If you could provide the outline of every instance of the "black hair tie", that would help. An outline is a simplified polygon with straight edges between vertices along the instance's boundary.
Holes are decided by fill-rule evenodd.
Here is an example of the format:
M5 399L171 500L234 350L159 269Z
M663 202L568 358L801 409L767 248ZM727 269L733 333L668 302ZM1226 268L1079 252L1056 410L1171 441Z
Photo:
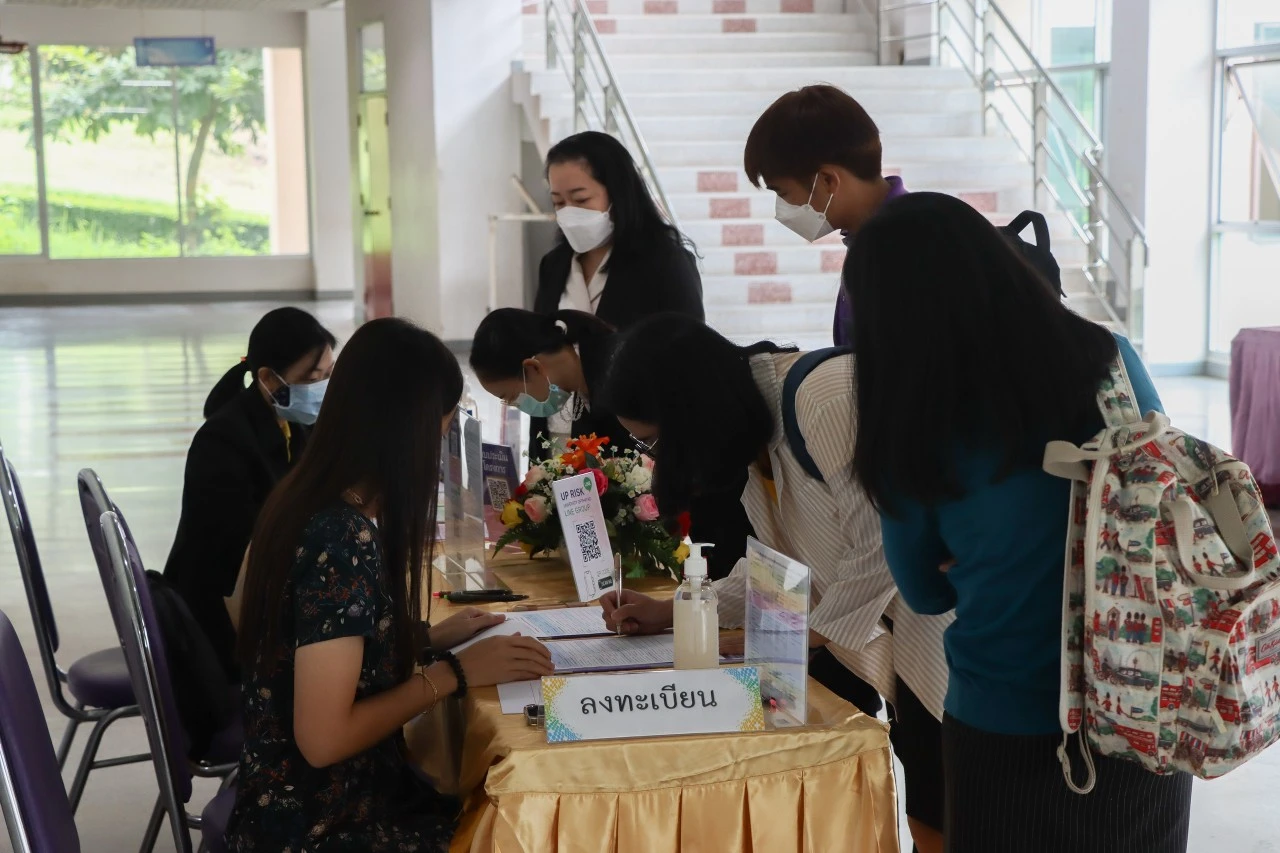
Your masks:
M452 696L456 698L462 698L466 696L468 686L466 676L462 666L456 655L449 651L442 651L435 654L435 661L446 663L453 671L458 685Z

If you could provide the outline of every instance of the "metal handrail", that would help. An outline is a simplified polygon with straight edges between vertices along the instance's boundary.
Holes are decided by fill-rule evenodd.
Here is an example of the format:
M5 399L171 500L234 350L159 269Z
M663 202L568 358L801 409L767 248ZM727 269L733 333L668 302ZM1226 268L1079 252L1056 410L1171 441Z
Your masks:
M935 39L931 60L936 64L958 64L981 92L984 125L994 118L1032 168L1034 194L1065 213L1075 236L1089 252L1079 270L1111 321L1126 327L1136 346L1141 346L1146 235L1143 227L1104 175L1102 142L1021 37L1004 11L992 0L879 0L877 24L881 44ZM932 23L896 33L890 13L906 13L933 6ZM1017 91L1025 90L1030 98L1030 110L1021 98ZM994 94L1002 93L1005 100L994 101ZM1063 183L1070 194L1063 198Z
M545 0L546 58L548 70L561 65L573 93L575 131L579 132L590 128L591 123L586 111L589 106L601 129L617 137L626 144L639 163L639 169L652 195L670 222L678 227L676 213L663 188L648 147L614 73L584 0ZM557 37L566 32L574 61L571 69L557 59L561 48ZM602 92L603 106L589 93L588 66L596 85ZM562 3L570 8L567 12L560 7Z

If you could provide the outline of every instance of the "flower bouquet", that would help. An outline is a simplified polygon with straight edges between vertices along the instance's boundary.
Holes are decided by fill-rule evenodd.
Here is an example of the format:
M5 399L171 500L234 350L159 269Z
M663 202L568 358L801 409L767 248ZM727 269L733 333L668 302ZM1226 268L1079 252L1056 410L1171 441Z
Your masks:
M557 516L553 482L590 470L600 498L612 551L621 556L627 577L666 573L678 580L689 549L681 540L688 534L688 516L684 513L671 528L662 522L656 501L651 491L653 460L632 450L618 452L608 444L609 438L592 435L569 440L566 453L534 465L503 510L501 518L506 530L495 545L495 552L515 542L530 556L558 550L563 543L563 532Z

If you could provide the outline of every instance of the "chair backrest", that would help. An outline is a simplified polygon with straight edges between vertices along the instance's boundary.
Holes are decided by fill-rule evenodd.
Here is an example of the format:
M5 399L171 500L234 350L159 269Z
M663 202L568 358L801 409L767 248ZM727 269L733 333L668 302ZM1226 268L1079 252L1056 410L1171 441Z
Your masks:
M18 476L0 446L0 499L3 503L14 545L16 555L35 629L37 645L50 688L56 695L61 691L55 655L60 643L56 622L28 512Z
M186 758L188 750L186 736L177 713L168 663L162 644L150 592L142 566L129 553L127 533L116 512L107 512L100 519L102 536L113 570L116 605L123 618L117 624L133 686L144 721L162 800L167 810L179 850L190 850L190 838L183 806L192 796L192 773Z
M116 585L114 571L101 525L101 518L105 512L114 512L123 523L123 515L109 497L98 475L91 469L80 470L77 479L78 491L85 527L114 623L118 628L125 621L123 614L117 612L118 598L115 593ZM126 526L126 535L129 541L127 550L132 558L141 566L141 560Z
M21 645L8 617L0 611L0 704L0 801L15 853L78 853L80 846L73 815L65 790L36 689Z

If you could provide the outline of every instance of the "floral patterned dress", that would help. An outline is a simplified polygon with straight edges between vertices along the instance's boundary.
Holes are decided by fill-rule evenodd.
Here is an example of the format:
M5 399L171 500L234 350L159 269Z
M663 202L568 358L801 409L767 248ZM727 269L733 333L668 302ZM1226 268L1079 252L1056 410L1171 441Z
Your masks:
M245 742L240 764L236 804L227 834L228 849L242 853L327 853L355 851L362 853L431 853L448 850L458 803L437 793L409 767L403 734L397 733L354 757L324 768L312 768L300 753L293 737L295 648L353 635L365 638L365 652L356 694L358 699L378 694L400 683L393 658L393 609L372 523L360 513L344 505L317 513L306 528L292 568L277 665L267 674L247 674L244 684Z

